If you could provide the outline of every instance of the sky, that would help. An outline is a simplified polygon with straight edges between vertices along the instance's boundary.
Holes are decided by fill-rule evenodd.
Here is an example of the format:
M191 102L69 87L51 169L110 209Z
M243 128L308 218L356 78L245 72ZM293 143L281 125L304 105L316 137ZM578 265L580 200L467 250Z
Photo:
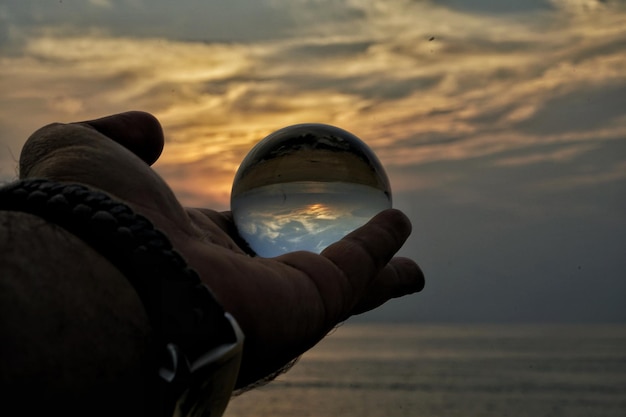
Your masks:
M396 300L353 321L486 322L626 322L626 0L570 0L469 1L456 0L176 0L57 0L53 1L4 0L0 8L0 182L14 179L21 146L30 133L48 123L77 121L133 109L148 111L159 117L166 135L166 149L155 167L186 205L228 210L233 176L251 146L273 131L297 123L327 123L357 135L373 149L385 167L391 183L394 206L406 212L413 224L413 234L400 253L418 261L427 275L424 292Z

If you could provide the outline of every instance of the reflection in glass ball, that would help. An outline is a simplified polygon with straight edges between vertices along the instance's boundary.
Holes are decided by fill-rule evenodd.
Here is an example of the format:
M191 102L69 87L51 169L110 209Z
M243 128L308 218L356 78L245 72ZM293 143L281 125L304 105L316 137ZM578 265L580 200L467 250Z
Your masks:
M255 146L244 159L235 176L231 196L231 210L239 233L257 255L264 257L272 257L296 250L305 250L318 253L350 232L364 224L379 212L391 207L391 192L387 176L379 160L369 147L357 137L346 131L332 126L320 124L301 124L284 128L269 135Z

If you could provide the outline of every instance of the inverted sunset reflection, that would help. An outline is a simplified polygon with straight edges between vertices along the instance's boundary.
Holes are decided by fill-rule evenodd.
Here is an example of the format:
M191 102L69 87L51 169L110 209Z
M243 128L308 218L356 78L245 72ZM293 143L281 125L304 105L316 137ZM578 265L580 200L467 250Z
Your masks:
M264 186L241 194L234 202L232 209L242 237L246 240L259 256L272 257L296 250L305 250L318 253L350 232L364 224L379 212L390 207L391 202L387 194L376 188L352 183L330 182L291 182Z

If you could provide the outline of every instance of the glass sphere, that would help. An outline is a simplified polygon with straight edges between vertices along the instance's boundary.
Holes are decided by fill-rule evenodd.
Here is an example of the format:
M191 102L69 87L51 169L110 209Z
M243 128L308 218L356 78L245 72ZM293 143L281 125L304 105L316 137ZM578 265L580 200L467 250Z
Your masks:
M269 135L255 146L244 159L235 175L231 196L231 208L236 226L240 235L257 255L263 257L272 257L296 250L304 250L318 253L350 232L366 223L376 214L392 206L392 197L388 178L378 158L366 144L351 133L333 126L321 124L301 124L283 128Z

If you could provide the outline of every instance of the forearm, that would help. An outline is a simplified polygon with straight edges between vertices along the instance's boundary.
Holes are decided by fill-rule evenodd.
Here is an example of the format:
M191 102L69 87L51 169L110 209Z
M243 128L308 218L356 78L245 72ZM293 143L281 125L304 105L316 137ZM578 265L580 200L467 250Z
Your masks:
M3 336L1 347L0 382L4 394L8 398L31 399L22 405L34 412L39 407L52 414L56 405L66 415L104 415L114 411L117 416L136 414L143 406L143 388L150 341L150 327L141 302L125 277L105 259L70 233L37 217L22 213L0 212L0 330Z

